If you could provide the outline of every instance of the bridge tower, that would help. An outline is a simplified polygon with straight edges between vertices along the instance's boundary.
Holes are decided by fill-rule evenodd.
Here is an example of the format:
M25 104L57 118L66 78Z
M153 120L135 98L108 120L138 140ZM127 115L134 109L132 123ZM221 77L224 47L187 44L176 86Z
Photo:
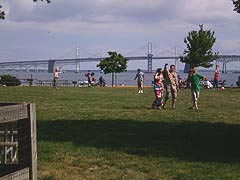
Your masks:
M148 60L148 72L152 72L152 56L153 58L152 49L152 44L150 41L148 44L148 52L147 56Z
M48 73L53 73L55 71L55 67L56 65L55 60L48 60Z
M178 71L179 69L179 65L180 55L178 54L180 54L178 49L175 45L175 54L174 52L175 58L175 70Z
M76 48L75 57L76 55L76 67L75 71L76 73L80 72L80 52L79 54L80 50L79 48Z
M227 73L227 69L226 64L227 64L226 61L223 61L223 64L222 73Z

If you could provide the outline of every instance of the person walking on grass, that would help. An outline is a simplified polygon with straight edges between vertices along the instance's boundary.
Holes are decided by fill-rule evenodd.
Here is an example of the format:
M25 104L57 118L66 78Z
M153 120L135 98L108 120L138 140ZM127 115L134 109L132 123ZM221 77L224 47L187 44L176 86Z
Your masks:
M55 69L53 73L54 78L53 79L53 87L56 92L59 88L58 86L59 74L62 72L56 68Z
M154 76L153 87L154 89L155 99L152 104L152 108L154 109L155 108L161 109L162 105L163 94L164 90L163 79L164 81L163 72L162 68L158 68Z
M144 80L145 80L144 74L139 68L138 71L134 79L135 81L137 78L138 91L139 95L141 93L143 93Z
M163 105L162 107L165 109L166 108L166 104L170 97L171 95L172 97L172 109L175 109L176 107L176 103L177 93L179 90L179 86L178 75L175 71L175 65L171 65L170 68L170 70L168 70L168 64L165 64L164 69L164 84L166 91L166 93Z
M215 71L214 78L213 86L214 90L218 90L218 83L220 79L220 76L219 65L216 65Z
M190 83L192 96L192 105L191 109L198 111L199 107L198 108L198 103L200 92L201 86L200 81L205 79L205 77L196 73L196 70L193 68L191 68L189 72L189 75L187 81Z
M94 73L92 73L89 69L85 75L87 78L88 83L88 87L91 87L92 83L94 79Z

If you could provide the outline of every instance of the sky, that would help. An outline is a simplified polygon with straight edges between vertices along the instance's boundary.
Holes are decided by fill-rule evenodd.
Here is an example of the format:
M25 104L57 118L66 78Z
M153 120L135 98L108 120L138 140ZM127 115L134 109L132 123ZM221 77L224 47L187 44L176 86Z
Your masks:
M76 58L76 48L78 48L78 57L106 57L108 51L116 51L126 56L131 56L146 55L148 50L148 42L152 43L152 51L155 56L166 56L174 55L175 52L182 54L185 48L184 39L191 30L199 30L199 24L204 24L204 29L214 31L216 39L213 50L220 54L229 55L233 54L240 55L240 16L237 12L233 11L233 5L231 0L219 0L215 1L203 0L177 0L173 1L165 0L72 0L54 0L49 4L40 1L34 4L32 0L0 0L0 3L6 12L6 19L0 21L0 62L28 60L56 59L61 58ZM136 62L129 65L133 68L137 67Z

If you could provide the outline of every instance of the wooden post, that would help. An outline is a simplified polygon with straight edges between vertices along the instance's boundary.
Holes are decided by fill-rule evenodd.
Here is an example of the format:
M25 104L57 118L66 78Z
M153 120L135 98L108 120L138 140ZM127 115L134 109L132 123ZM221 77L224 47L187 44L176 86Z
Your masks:
M30 179L33 180L37 180L37 146L36 123L36 108L35 104L31 103L32 104L29 104L29 123L31 131L31 149L30 168Z

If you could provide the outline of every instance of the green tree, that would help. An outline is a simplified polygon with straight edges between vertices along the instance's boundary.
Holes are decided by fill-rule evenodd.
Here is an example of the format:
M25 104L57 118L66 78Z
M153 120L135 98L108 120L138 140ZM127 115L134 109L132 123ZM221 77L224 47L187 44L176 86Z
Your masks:
M235 12L240 13L240 0L232 0L234 7L234 11L237 11Z
M108 52L108 53L110 57L108 57L100 61L100 63L96 66L99 67L104 73L105 74L112 73L112 87L114 84L114 73L118 73L125 72L127 68L127 63L128 59L124 57L120 54L119 55L116 51L112 52Z
M0 19L5 19L5 15L6 15L4 11L1 10L2 6L0 4ZM42 1L42 2L45 1L48 3L52 2L50 1L52 0L33 0L33 2Z
M210 63L218 58L218 53L213 53L212 48L216 40L214 36L214 31L212 32L209 30L203 30L203 25L199 25L200 29L201 30L197 31L194 30L188 33L188 36L183 40L187 47L188 48L184 50L184 56L181 57L181 62L185 63L190 65L190 68L199 67L199 66L207 68L208 68L214 65Z

